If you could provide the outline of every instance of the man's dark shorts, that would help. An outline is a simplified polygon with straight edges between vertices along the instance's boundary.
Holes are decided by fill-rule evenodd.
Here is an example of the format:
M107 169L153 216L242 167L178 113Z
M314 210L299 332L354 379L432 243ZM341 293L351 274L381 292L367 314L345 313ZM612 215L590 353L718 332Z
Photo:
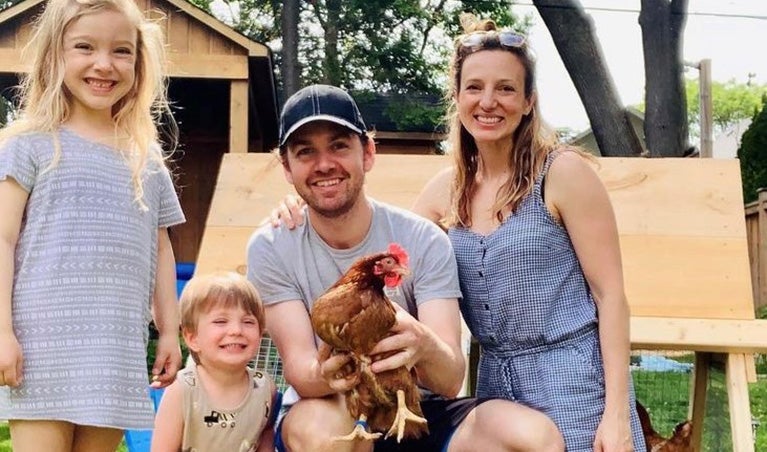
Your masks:
M376 441L375 452L436 452L446 451L452 436L458 426L474 408L490 399L480 399L469 397L448 400L435 396L431 396L422 400L421 405L424 416L428 421L429 434L414 440L404 440L398 444L395 437L391 437L387 440ZM278 452L286 452L287 450L282 440L281 433L282 419L278 425L275 437L275 445Z

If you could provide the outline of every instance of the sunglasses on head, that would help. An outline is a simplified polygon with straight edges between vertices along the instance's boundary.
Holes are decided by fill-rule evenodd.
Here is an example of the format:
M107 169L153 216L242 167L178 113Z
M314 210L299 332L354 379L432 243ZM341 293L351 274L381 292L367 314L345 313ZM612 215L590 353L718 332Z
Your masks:
M472 51L475 51L481 48L491 38L497 39L498 43L505 48L520 48L525 44L526 40L525 36L519 34L512 31L501 31L492 30L488 31L478 31L467 34L461 37L459 41L462 46Z

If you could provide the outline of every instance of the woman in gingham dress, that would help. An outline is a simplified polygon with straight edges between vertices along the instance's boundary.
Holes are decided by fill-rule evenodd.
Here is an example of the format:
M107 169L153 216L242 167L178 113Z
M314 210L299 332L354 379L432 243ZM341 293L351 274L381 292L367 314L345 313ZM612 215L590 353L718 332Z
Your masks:
M477 386L477 397L504 397L541 410L551 417L562 431L568 451L644 451L645 446L636 412L629 368L629 313L624 291L616 222L606 191L585 157L577 151L563 148L542 127L536 101L533 60L524 37L513 32L496 30L492 21L477 22L473 17L463 16L466 33L457 39L451 70L451 150L456 163L430 181L415 204L415 211L446 224L456 253L463 296L462 309L466 322L482 347Z

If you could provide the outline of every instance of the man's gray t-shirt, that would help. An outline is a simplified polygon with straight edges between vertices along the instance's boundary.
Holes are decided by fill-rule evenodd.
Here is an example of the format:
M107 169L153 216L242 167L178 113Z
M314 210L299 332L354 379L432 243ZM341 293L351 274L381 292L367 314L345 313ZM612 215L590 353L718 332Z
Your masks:
M362 242L353 248L341 250L330 247L312 228L306 212L304 224L291 231L284 227L274 228L267 224L253 234L247 248L248 278L257 288L266 306L290 300L302 300L309 312L314 301L336 282L351 265L361 257L385 251L390 243L395 242L401 245L409 255L409 269L411 273L398 288L387 293L391 300L399 304L414 316L418 317L417 306L429 300L459 298L461 295L457 278L457 269L453 251L446 234L431 222L409 211L369 199L373 212L371 228Z

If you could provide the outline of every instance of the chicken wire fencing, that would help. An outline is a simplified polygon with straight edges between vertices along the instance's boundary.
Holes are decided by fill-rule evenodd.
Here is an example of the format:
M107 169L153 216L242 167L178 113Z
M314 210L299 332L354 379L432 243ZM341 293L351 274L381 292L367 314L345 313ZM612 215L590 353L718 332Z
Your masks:
M654 430L666 439L671 437L677 424L688 419L688 411L695 356L693 352L675 351L656 351L642 350L632 352L631 361L631 368L637 400L647 408ZM727 393L723 363L713 363L708 374L708 379L702 443L702 452L725 452L733 450L732 446ZM759 427L759 423L755 417L753 424L756 443L757 435L767 435L767 431Z
M282 362L275 346L271 338L266 334L262 336L258 353L251 363L253 367L266 373L272 377L278 389L284 393L288 386L284 378Z

